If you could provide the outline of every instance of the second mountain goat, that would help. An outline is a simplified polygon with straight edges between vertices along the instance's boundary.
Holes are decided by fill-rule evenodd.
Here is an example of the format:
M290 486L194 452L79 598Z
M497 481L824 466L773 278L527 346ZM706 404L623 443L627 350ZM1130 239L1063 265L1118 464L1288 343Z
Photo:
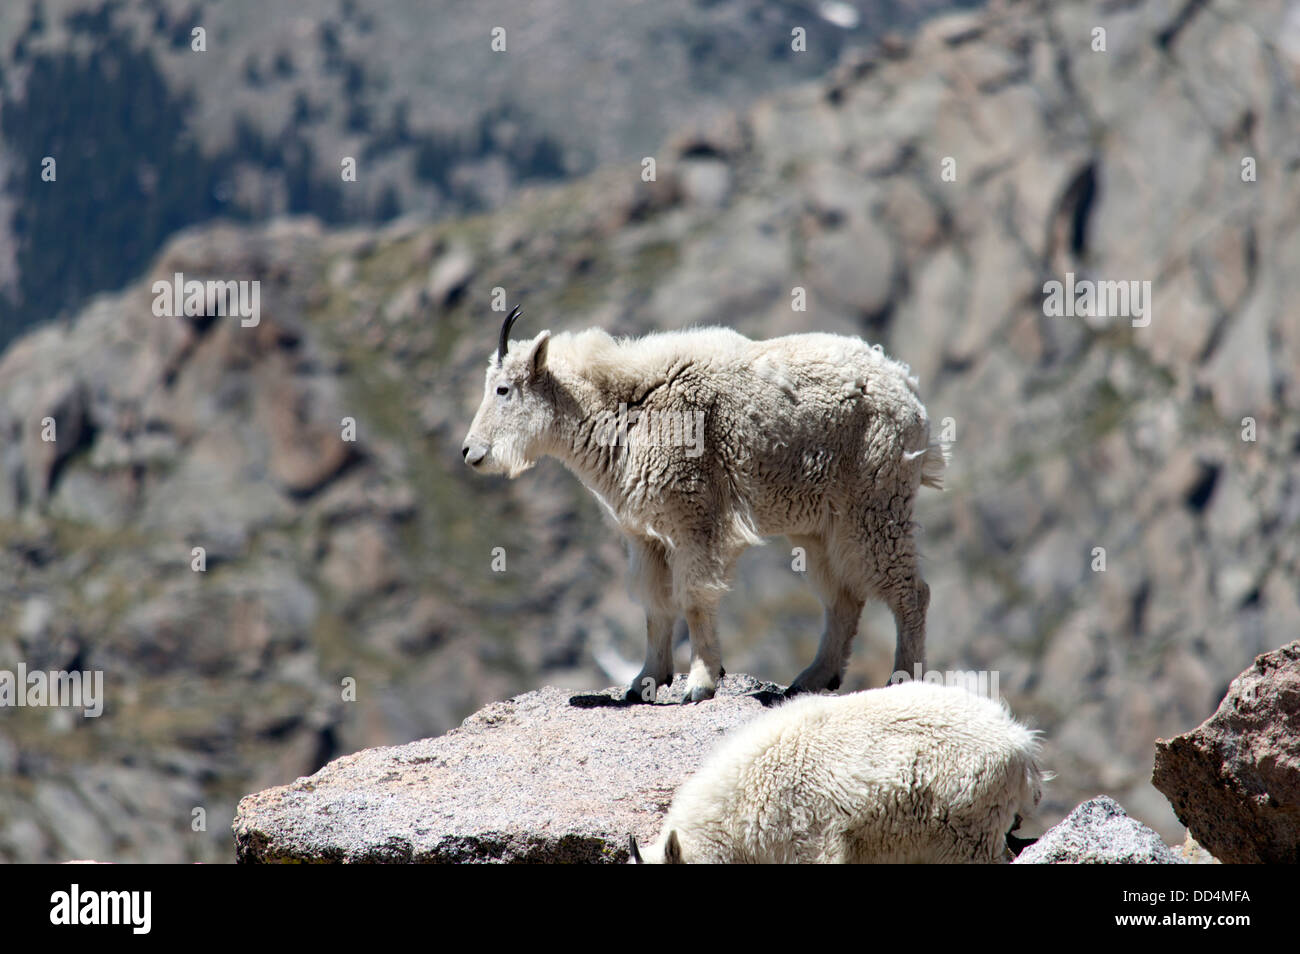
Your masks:
M1008 832L1036 810L1047 775L1039 767L1037 734L1014 719L1003 704L956 687L910 682L843 696L809 696L764 713L731 733L676 793L659 838L642 853L632 838L629 845L633 861L652 863L991 863L1009 860Z

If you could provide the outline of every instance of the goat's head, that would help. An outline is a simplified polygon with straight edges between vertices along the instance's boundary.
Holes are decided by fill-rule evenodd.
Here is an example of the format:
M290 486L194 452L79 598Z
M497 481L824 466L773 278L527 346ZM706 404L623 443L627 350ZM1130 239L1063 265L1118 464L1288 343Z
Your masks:
M674 830L669 832L662 848L655 846L649 847L643 855L634 835L629 835L629 864L681 864L686 863L678 833Z
M529 342L520 342L511 350L509 339L510 330L521 313L517 306L502 324L497 351L489 361L483 399L463 444L462 455L468 465L484 473L503 473L512 478L535 464L539 444L555 421L554 398L547 384L547 354L550 332L545 330Z

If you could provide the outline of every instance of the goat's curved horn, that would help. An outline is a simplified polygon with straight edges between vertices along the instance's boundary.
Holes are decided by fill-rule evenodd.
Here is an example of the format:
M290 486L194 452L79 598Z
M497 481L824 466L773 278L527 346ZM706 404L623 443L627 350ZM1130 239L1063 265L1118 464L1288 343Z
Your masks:
M514 323L521 316L521 310L520 306L516 306L509 314L504 321L501 329L497 357L498 365L502 364L508 349L508 340L510 332Z
M641 855L639 849L635 836L630 834L629 837L629 853L634 863L639 864L644 863Z

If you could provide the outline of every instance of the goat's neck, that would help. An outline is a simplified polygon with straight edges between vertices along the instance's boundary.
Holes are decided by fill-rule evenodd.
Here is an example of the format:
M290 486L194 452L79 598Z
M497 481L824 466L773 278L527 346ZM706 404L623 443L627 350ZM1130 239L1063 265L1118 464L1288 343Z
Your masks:
M618 418L618 404L578 375L566 374L555 377L555 396L556 420L546 452L560 460L590 489L616 509L621 501L621 478L626 459L626 444L611 442L610 425Z

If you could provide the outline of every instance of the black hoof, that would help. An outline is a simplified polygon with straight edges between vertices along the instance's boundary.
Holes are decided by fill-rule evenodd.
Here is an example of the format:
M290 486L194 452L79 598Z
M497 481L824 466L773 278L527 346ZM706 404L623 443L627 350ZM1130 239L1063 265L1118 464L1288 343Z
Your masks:
M697 688L693 689L687 688L681 700L682 704L698 703L706 701L715 697L716 689L709 689Z
M673 678L670 674L666 679L656 680L652 687L649 683L652 677L645 677L630 685L624 697L624 701L628 703L639 703L652 704L656 702L658 690L671 685Z

